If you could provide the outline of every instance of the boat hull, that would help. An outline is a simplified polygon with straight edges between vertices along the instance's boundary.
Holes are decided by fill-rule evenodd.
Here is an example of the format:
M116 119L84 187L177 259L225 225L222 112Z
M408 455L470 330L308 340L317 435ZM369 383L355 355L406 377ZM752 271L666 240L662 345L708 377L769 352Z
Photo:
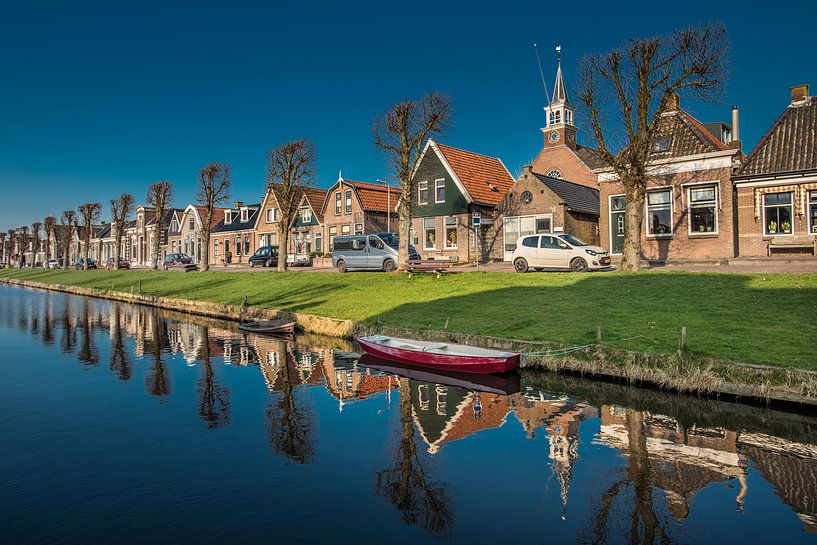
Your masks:
M505 355L500 353L496 356L449 354L441 354L418 350L409 350L373 342L364 337L360 337L356 340L367 353L382 359L389 360L407 365L424 367L432 369L482 374L488 374L501 373L514 370L519 367L520 355L516 353L509 353Z
M250 333L281 335L289 335L294 333L295 327L294 322L262 321L257 321L239 324L239 330Z

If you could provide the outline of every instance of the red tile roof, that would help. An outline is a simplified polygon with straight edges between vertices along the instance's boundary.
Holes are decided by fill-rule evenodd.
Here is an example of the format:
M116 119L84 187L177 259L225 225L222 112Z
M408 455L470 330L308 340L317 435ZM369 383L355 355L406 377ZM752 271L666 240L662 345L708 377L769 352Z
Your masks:
M470 195L476 203L494 206L498 204L514 184L514 180L500 159L483 155L441 144L436 145Z
M396 209L397 201L399 197L399 189L395 187L390 187L364 182L344 180L347 185L354 187L362 206L365 211L372 211L389 212L389 192L392 196L390 197L392 212Z
M303 189L304 195L309 203L319 222L323 222L322 206L327 194L327 190L313 187L308 187Z
M213 209L213 213L210 224L210 227L213 228L221 222L224 218L226 208L217 207ZM197 211L200 219L203 224L206 211L206 207L197 205L194 205L194 207Z

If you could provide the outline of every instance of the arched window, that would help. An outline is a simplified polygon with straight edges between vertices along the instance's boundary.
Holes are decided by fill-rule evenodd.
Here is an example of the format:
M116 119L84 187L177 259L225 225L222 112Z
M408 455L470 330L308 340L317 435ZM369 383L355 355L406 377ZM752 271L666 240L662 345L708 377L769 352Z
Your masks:
M551 169L551 170L547 172L546 176L552 178L560 179L562 177L561 172L557 169Z

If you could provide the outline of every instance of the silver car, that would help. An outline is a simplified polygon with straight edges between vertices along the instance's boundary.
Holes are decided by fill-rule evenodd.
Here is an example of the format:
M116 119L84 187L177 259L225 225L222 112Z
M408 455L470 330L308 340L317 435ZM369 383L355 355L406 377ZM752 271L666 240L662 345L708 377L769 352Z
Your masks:
M517 246L512 255L512 261L516 272L525 273L531 268L537 269L566 269L578 272L611 268L611 261L608 251L598 246L588 245L573 235L567 234L537 234L522 236L517 241Z
M332 254L332 262L339 272L345 272L350 269L367 269L380 270L388 272L393 271L397 268L399 239L396 234L390 233L346 236L335 236ZM409 259L419 259L419 255L413 247L409 245Z

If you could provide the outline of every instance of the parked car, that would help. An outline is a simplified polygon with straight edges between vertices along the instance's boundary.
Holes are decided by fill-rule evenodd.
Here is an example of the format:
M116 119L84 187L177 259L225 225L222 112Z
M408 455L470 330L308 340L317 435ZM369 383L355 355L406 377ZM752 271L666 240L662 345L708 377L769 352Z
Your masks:
M106 265L106 269L110 270L121 269L130 269L130 262L120 256L119 260L117 267L113 257L112 257L107 260Z
M278 246L262 246L256 250L256 251L249 259L250 267L255 267L259 265L263 267L273 267L278 265Z
M395 270L398 265L398 251L399 239L397 235L392 233L373 234L335 237L332 255L333 265L342 273L350 269L377 269L389 272ZM419 255L413 246L409 246L409 259L420 259Z
M79 258L75 263L75 269L78 270L84 269L84 258ZM88 262L88 269L97 269L97 264L95 260L89 257Z
M60 262L55 259L50 259L44 264L44 268L49 269L59 269L60 267Z
M174 253L172 254L167 254L163 261L163 266L164 270L168 270L174 268L184 269L186 271L193 270L197 268L197 267L193 261L192 257L182 253Z
M597 246L588 245L573 235L567 234L542 234L521 236L517 241L517 247L511 256L515 271L522 273L527 272L529 268L539 269L567 269L577 272L605 269L611 267L611 261L607 250Z

